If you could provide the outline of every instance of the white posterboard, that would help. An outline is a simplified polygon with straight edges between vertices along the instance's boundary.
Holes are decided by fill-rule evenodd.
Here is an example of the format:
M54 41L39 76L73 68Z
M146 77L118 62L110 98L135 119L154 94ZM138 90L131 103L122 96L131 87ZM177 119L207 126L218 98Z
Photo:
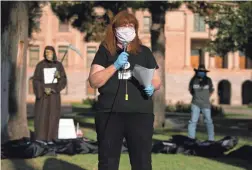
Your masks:
M75 128L73 119L60 119L59 123L58 138L59 139L70 139L77 138Z
M44 83L47 84L57 83L57 78L54 78L56 70L57 70L55 66L54 68L45 68L43 69L44 73Z

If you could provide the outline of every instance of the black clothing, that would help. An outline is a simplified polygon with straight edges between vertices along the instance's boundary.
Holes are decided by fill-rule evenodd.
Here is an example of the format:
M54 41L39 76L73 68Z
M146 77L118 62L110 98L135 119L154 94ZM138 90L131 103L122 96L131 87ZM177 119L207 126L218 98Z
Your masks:
M99 159L98 170L118 170L119 163L123 139L125 136L129 153L132 170L151 170L151 159L152 141L154 116L154 114L134 113L98 113L95 118L96 130L97 134Z
M118 71L106 82L107 83L98 89L100 94L98 98L97 109L101 112L110 112L112 107L113 102L115 101L113 108L113 112L128 112L149 113L153 113L153 105L152 98L147 96L144 91L143 92L144 87L140 86L137 80L133 76L131 79L127 80L128 92L129 99L126 102L125 98L126 80L118 79ZM129 54L128 60L131 68L127 69L132 71L136 63L137 64L147 68L158 68L156 61L150 49L144 46L141 46L141 51L137 55ZM93 60L92 64L97 64L102 66L106 68L113 64L116 60L118 56L123 50L118 50L116 56L111 56L108 50L102 45L101 45Z
M120 76L121 70L119 70L101 87L98 89L100 94L98 98L97 108L99 113L97 115L95 120L98 145L99 160L98 169L101 170L118 170L121 150L124 137L127 143L130 159L132 170L152 170L151 161L151 153L154 117L153 110L153 103L152 98L147 96L144 91L144 87L140 85L138 81L133 77L127 79L123 79L124 75ZM128 58L129 66L126 71L130 75L135 65L136 64L152 69L154 68L159 69L152 53L146 46L141 46L139 53L135 55L129 54ZM102 45L101 45L92 63L100 65L106 68L113 64L123 50L119 49L118 48L116 56L111 56L108 50ZM125 100L126 86L127 81L128 96L128 100Z

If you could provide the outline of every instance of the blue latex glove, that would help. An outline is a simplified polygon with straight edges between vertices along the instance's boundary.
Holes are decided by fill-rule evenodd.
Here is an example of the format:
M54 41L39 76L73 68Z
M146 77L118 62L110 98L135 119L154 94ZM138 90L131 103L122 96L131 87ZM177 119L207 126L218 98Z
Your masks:
M144 90L145 92L148 96L152 96L154 92L154 87L151 85L147 86Z
M127 63L128 59L128 56L129 54L125 52L122 52L118 57L116 61L115 60L114 65L116 68L118 70Z

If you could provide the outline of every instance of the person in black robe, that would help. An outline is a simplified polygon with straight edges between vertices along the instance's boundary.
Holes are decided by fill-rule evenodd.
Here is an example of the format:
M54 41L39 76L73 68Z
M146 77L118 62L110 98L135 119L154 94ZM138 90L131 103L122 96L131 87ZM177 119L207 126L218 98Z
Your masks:
M64 68L61 62L57 61L55 50L52 46L46 46L44 52L44 60L40 61L37 65L33 77L33 87L36 98L35 105L35 119L34 123L35 129L35 140L44 140L49 142L58 138L58 133L59 121L61 113L61 99L60 92L65 88L67 83L67 79Z

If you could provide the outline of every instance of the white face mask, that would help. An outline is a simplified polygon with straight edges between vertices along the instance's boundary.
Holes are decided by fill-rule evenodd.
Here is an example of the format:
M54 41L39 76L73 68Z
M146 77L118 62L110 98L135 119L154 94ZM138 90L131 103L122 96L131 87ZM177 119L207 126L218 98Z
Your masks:
M129 43L134 40L134 39L136 35L135 30L133 27L119 27L117 28L116 29L116 34L117 40L121 43L125 43L123 42Z

